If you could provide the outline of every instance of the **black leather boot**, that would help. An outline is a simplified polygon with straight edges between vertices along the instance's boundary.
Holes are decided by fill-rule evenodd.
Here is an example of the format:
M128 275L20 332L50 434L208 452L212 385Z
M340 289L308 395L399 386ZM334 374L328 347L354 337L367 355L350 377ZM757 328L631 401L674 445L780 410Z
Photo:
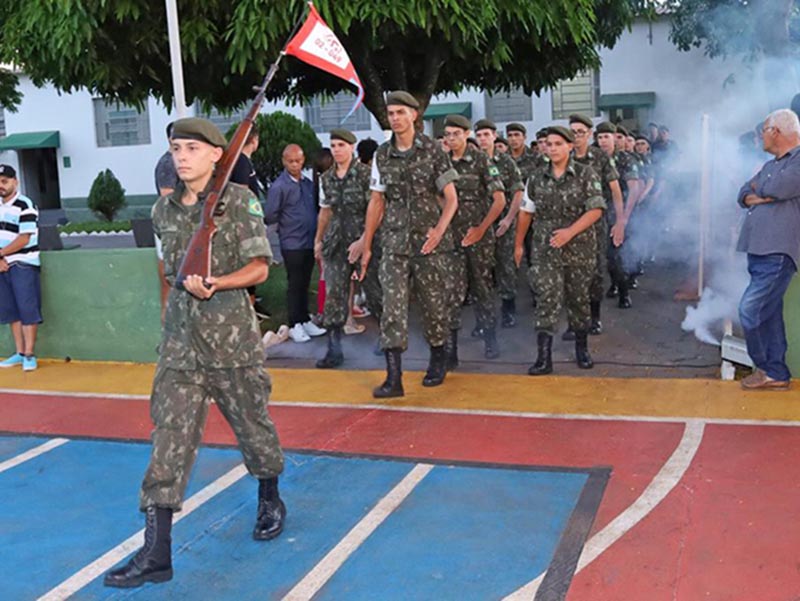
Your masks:
M430 387L441 385L445 379L446 371L445 365L446 361L445 348L443 344L442 346L430 347L430 357L427 371L422 381L423 386Z
M395 348L393 349L387 349L384 353L386 358L387 370L387 378L381 385L373 390L373 398L387 398L404 396L402 381L401 353L400 349Z
M484 333L482 328L476 323L476 324L471 332L471 337L476 338L482 338Z
M457 368L459 364L458 351L458 336L459 330L455 329L451 329L448 338L445 343L445 349L446 361L445 365L446 371L451 371Z
M553 369L552 362L552 348L553 336L545 332L539 332L537 336L537 344L538 352L536 361L528 370L528 375L544 375L552 373Z
M602 333L602 324L600 320L601 307L601 303L598 301L591 301L590 305L591 315L591 324L589 334L594 335L598 335Z
M591 369L594 365L593 361L588 349L588 332L584 330L582 331L576 331L575 349L577 366L582 369Z
M495 329L486 329L484 332L485 358L490 359L497 359L500 355Z
M618 296L619 292L618 286L616 284L612 283L608 290L606 294L606 298L615 298Z
M564 341L574 341L575 339L575 332L568 325L568 329L562 334L561 340Z
M321 359L316 362L316 367L322 369L329 369L338 367L342 365L344 359L341 342L342 330L341 326L328 327L328 346L326 355Z
M619 308L624 309L628 309L632 307L632 305L627 284L628 283L621 283L619 286L619 297L618 304Z
M287 511L284 503L280 498L278 490L278 477L259 479L257 516L253 534L254 540L263 541L274 539L282 533Z
M516 317L515 299L502 299L501 312L501 327L506 328L511 328L515 327L517 322Z
M123 588L137 588L146 582L160 583L172 580L173 572L171 562L171 545L172 509L152 507L148 507L145 512L146 520L144 539L144 545L124 567L109 571L104 578L104 586Z

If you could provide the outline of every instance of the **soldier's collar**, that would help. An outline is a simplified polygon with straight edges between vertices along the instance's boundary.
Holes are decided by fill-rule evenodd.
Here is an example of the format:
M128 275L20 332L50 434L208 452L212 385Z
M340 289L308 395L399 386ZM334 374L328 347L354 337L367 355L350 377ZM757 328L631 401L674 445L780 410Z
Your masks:
M397 148L396 143L396 135L393 133L390 139L389 148L391 155L403 157L419 148L421 148L425 145L419 135L419 132L415 132L414 138L411 147L407 150L402 151Z
M468 144L466 148L460 159L455 159L451 150L449 154L452 161L453 160L468 162L473 162L475 158L474 155L474 151Z

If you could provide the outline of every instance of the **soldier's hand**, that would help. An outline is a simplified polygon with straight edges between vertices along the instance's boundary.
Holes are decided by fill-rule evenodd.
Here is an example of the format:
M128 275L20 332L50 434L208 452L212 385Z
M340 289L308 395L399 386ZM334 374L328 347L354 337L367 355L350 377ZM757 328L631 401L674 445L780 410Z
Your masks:
M212 277L207 278L204 282L203 277L196 275L191 275L186 277L184 284L185 290L197 298L203 300L211 298L217 289L217 279Z
M524 253L524 249L521 245L517 246L515 244L514 253L514 261L518 269L521 264Z
M625 224L618 221L612 226L610 236L611 234L612 241L615 247L619 247L623 244L625 237Z
M512 223L505 219L500 221L495 233L497 237L502 237L509 229Z
M561 248L567 244L572 240L573 236L572 232L567 228L562 228L554 231L550 239L550 246L554 248Z
M359 281L363 281L366 275L369 262L371 258L371 249L363 248L361 255L361 268L358 276Z
M426 240L421 250L422 254L426 255L429 254L435 250L441 241L443 234L438 232L435 228L429 228Z
M320 241L315 241L314 246L314 257L316 261L322 261L322 242Z
M467 247L472 245L480 241L483 237L485 232L478 227L470 227L468 230L461 243L463 247Z
M348 251L348 263L355 263L359 261L363 252L364 248L364 244L363 239L359 238L349 246Z

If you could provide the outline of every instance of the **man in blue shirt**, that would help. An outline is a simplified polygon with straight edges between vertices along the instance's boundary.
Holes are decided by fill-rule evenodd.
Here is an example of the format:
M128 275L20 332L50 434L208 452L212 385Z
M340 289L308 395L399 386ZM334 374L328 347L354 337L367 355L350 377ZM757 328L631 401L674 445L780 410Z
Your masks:
M23 371L31 371L37 368L34 348L38 325L41 321L40 264L38 244L38 211L32 201L18 192L18 183L15 169L8 165L0 165L0 251L0 323L10 324L17 352L0 363L0 367L6 368L22 365Z
M311 337L325 334L326 330L318 327L311 321L308 311L309 297L308 291L315 261L313 249L317 223L317 214L314 197L313 182L302 174L305 158L302 148L296 144L288 144L282 153L284 169L269 189L265 210L266 224L278 224L279 241L288 279L287 301L290 336L295 342L307 342Z
M747 210L736 249L747 253L748 269L751 279L739 305L740 320L745 334L748 352L756 367L755 372L741 381L742 389L774 389L785 390L789 388L791 375L785 361L787 346L783 316L783 298L800 260L800 122L796 114L786 108L770 113L765 122L763 130L763 149L775 157L766 163L759 172L740 189L738 203Z

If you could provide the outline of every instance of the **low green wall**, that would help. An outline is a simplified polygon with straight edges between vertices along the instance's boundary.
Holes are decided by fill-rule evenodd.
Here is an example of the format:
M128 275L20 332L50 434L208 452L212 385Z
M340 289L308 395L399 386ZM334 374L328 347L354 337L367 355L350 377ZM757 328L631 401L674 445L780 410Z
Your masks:
M800 276L795 276L790 286L784 299L784 317L788 344L787 363L794 378L800 378Z
M38 357L114 361L152 362L158 358L155 350L160 338L160 313L159 286L155 249L141 249L68 250L42 253L42 298L44 322L40 328L36 349ZM8 327L3 327L0 337L4 354L13 350L13 344Z

